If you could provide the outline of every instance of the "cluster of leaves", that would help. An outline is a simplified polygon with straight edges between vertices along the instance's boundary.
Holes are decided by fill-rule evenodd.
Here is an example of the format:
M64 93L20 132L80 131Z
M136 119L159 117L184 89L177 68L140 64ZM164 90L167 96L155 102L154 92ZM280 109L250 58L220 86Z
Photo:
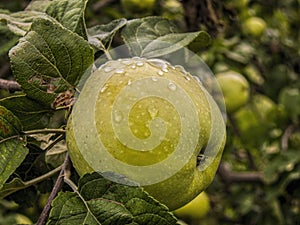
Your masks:
M55 182L57 173L65 167L64 160L67 150L65 143L65 125L72 106L79 82L83 76L89 75L92 71L95 57L102 54L110 60L113 56L109 51L114 39L123 40L130 56L151 57L157 57L174 52L187 45L193 50L198 50L208 45L210 41L209 35L203 31L187 33L180 33L176 27L168 20L160 17L147 17L133 20L117 19L105 24L96 25L88 28L85 21L85 14L88 0L65 0L43 1L37 0L31 2L24 11L12 12L5 10L0 10L0 34L4 36L0 44L1 54L7 54L8 50L13 76L16 81L17 89L14 93L3 92L0 101L0 151L1 155L0 164L0 194L1 202L13 201L18 204L19 211L31 217L32 221L36 221L42 207L34 208L35 212L30 212L34 202L42 201L41 196L57 188ZM176 219L166 208L137 187L129 187L120 185L107 181L98 174L87 176L78 180L74 171L72 179L79 183L78 188L67 176L64 189L74 191L61 193L53 202L53 207L50 214L49 224L63 223L67 220L71 224L176 224ZM0 212L7 213L11 210L1 206ZM94 185L98 188L95 193ZM44 220L47 215L42 215Z

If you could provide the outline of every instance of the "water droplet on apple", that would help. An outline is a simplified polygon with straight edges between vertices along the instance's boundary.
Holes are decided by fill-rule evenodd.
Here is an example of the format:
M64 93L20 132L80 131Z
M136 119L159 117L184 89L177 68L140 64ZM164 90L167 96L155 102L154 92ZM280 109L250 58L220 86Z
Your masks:
M163 76L164 72L163 74L163 71L160 70L156 73L158 73L158 75Z
M186 76L183 77L188 81L191 79L187 74Z
M121 112L117 110L115 110L113 116L115 122L119 123L123 120L123 116L122 112Z
M106 91L109 86L107 85L109 84L105 84L101 89L100 92L103 93Z
M107 67L104 67L104 71L107 73L112 72L110 71L114 70L114 68L109 66L105 66Z
M156 117L158 113L158 109L154 106L150 106L148 109L148 111L152 119Z
M175 91L177 88L177 86L172 82L171 81L168 85L168 87L171 91Z
M155 83L158 79L157 77L153 76L152 79Z
M139 67L140 67L144 65L144 62L140 61L139 61L135 64Z
M170 72L169 71L167 67L163 67L162 70L162 71L168 73L166 72Z
M125 73L124 69L120 68L121 69L117 69L116 68L115 73L120 74L121 74Z

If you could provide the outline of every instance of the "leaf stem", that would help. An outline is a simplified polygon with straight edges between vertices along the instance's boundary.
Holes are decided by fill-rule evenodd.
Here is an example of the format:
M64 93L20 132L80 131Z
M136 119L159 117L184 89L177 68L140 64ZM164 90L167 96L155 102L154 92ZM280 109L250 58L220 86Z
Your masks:
M62 134L60 135L50 144L44 149L44 151L48 151L49 150L53 147L58 143L63 140L64 140L65 136Z
M44 133L52 133L65 134L66 131L63 129L51 129L47 128L45 129L41 129L26 131L22 132L24 133L22 134L29 135Z

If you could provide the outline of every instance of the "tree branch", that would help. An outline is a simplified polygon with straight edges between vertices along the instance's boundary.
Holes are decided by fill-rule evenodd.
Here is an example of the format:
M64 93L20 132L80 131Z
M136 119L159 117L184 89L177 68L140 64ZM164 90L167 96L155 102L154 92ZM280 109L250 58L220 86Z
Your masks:
M71 168L71 161L69 156L67 152L63 165L63 166L58 177L46 204L36 224L37 225L44 225L47 221L51 208L51 204L54 199L57 195L58 193L61 189L64 182L64 178L69 172Z
M0 89L4 89L12 92L19 91L21 90L21 88L19 84L15 81L8 80L2 79L0 79Z
M265 182L264 177L262 172L254 171L256 172L236 172L232 171L230 167L227 163L223 162L221 162L218 171L218 173L223 181L227 183L244 182L264 183Z

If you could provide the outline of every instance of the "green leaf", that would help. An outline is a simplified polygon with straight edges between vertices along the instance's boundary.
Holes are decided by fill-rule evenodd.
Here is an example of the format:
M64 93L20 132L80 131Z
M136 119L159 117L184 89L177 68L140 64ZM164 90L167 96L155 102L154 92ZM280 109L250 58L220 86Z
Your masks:
M17 81L29 98L31 98L45 105L50 106L58 95L66 90L75 88L81 77L86 72L88 72L93 62L93 50L83 38L63 27L58 23L48 19L36 19L32 24L31 28L24 38L20 39L19 44L10 50L9 54L11 61L12 69Z
M24 36L30 28L33 21L34 20L38 18L46 18L47 16L45 13L36 11L21 11L16 13L6 14L0 13L0 22L4 22L7 26L11 32L18 36Z
M148 17L140 19L136 19L129 21L122 31L122 36L126 44L129 48L133 56L138 56L151 58L152 57L157 57L165 55L176 51L186 46L190 45L190 49L197 51L204 46L208 45L210 41L208 34L202 31L197 32L185 33L177 33L176 29L172 23L166 19L158 17Z
M86 8L86 5L88 0L53 0L49 6L46 11L47 14L54 18L59 22L65 27L70 30L76 33L86 39L87 39L86 29L84 17L84 12Z
M50 116L53 114L53 110L49 109L42 105L38 102L28 98L26 95L22 94L23 95L17 95L4 98L0 100L0 105L2 105L14 113L14 115L18 117L23 126L23 129L26 130L39 129L44 128L48 125Z
M206 32L204 31L200 31L199 33L198 31L198 36L190 43L189 43L188 47L191 51L196 53L203 49L204 48L211 44L211 39L210 35Z
M0 140L17 134L22 130L22 126L20 122L16 116L10 111L6 108L4 106L0 105Z
M0 188L0 199L5 198L7 196L12 195L10 194L17 192L15 191L22 190L25 186L26 188L26 185L22 180L18 178L14 178L13 180L9 182L4 184L2 188L1 190Z
M127 21L127 20L123 18L121 19L114 20L107 24L99 25L93 26L95 27L88 28L87 32L88 34L88 39L89 43L95 47L100 50L103 50L104 47L108 48L109 46L108 45L112 40L116 32L118 31L126 25Z
M95 224L117 225L118 224L123 225L127 224L136 225L140 224L167 225L176 224L176 218L170 213L168 211L167 207L161 204L150 196L139 187L121 185L108 180L97 173L92 174L88 174L82 177L79 182L78 193L65 192L60 194L53 202L53 207L50 214L48 225L57 224L63 224L67 223L71 225L88 224L92 225Z
M18 167L23 161L28 153L29 152L27 148L26 147L26 142L22 140L18 139L11 139L6 141L2 141L0 144L0 151L1 155L0 160L0 189L2 189L3 185L10 176Z
M28 11L34 11L45 12L47 8L49 5L50 3L51 5L52 0L32 0L27 6L25 10Z
M13 47L18 41L19 37L13 34L5 24L1 23L0 24L0 55L3 55L8 53L9 49Z

